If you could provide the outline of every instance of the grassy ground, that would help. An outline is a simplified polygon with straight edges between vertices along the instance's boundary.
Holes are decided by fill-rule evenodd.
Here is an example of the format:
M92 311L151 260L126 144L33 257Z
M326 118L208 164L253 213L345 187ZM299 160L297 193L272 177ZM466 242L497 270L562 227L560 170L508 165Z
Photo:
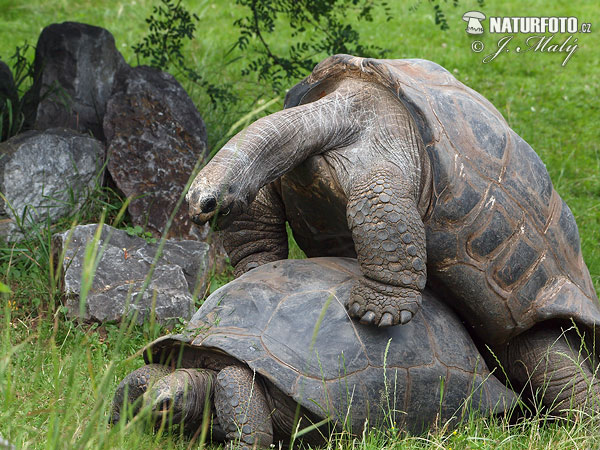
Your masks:
M434 25L433 10L426 0L391 2L393 19L387 23L378 15L374 23L359 27L364 40L388 49L388 58L428 58L448 68L462 81L487 97L502 113L516 131L531 144L545 162L558 192L570 205L580 228L583 252L597 290L600 286L600 153L599 137L600 45L595 35L577 35L579 48L564 68L560 65L566 55L537 53L505 53L486 65L481 59L492 51L501 35L485 34L481 39L487 48L481 54L470 51L473 38L466 35L461 15L467 10L480 10L489 16L576 16L580 22L592 22L592 32L599 25L600 9L596 1L550 2L487 1L482 8L474 1L462 1L456 10L450 2L443 4L451 29L443 33ZM108 402L119 379L142 363L136 352L142 345L165 331L155 326L137 327L128 331L112 324L98 328L78 325L66 320L53 286L48 242L49 230L41 229L32 242L0 248L0 279L11 287L13 293L2 297L0 312L1 333L0 356L0 433L23 448L186 448L195 444L176 433L150 433L143 424L135 423L125 428L109 429L106 425ZM240 78L240 70L253 52L229 52L237 34L232 22L244 11L227 2L191 0L185 4L201 18L196 40L186 48L186 57L213 82L229 81L244 99L238 104L211 109L204 94L183 79L208 124L210 146L215 147L227 137L227 131L239 118L277 95L267 86L259 84L252 77ZM0 0L0 58L6 60L24 40L34 45L41 29L49 23L73 20L105 27L113 33L118 47L130 63L136 63L130 47L146 32L144 20L156 2L149 0L29 0ZM546 424L541 416L512 426L502 421L472 421L451 434L440 430L418 437L398 437L369 432L365 438L332 440L329 448L522 448L594 448L600 446L598 428L584 420L566 424ZM97 220L103 207L110 205L109 218L115 216L121 199L109 192L96 192L77 220ZM284 49L287 40L277 37L272 43L275 49ZM514 42L523 45L525 35L515 35ZM69 227L68 220L58 228Z

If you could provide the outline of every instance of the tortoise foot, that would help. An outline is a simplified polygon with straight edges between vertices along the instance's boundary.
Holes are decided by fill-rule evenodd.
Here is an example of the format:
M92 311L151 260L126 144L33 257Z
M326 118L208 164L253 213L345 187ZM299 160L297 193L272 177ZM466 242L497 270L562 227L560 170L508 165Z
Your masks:
M386 285L370 280L364 279L353 287L351 292L348 311L350 316L364 324L373 325L384 327L408 323L419 309L421 302L421 293L417 290L405 287Z

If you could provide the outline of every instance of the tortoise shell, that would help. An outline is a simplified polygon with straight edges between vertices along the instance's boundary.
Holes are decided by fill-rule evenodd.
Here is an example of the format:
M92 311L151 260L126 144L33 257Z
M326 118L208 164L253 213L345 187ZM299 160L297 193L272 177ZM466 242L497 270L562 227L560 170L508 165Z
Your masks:
M313 101L335 90L337 81L348 76L380 84L398 98L411 114L422 139L432 176L430 203L423 219L426 228L428 281L442 291L482 340L489 344L502 344L537 323L551 319L573 320L591 328L600 322L600 309L588 270L582 258L578 230L573 214L554 189L544 164L530 146L510 128L502 116L488 100L460 82L441 66L427 60L376 60L337 54L318 64L310 76L289 91L285 103L286 108Z
M219 368L215 359L224 354L246 363L267 381L319 417L331 416L338 423L349 423L354 431L361 430L366 418L372 426L391 420L413 432L419 432L439 420L444 421L474 413L485 415L504 412L515 403L515 395L491 374L468 333L458 318L444 303L426 291L422 309L409 324L380 329L355 322L349 318L345 306L352 284L361 275L356 261L348 258L316 258L305 260L285 260L267 264L252 270L213 293L191 319L184 334L163 337L149 346L146 362L181 357L181 366ZM183 344L186 350L177 356Z

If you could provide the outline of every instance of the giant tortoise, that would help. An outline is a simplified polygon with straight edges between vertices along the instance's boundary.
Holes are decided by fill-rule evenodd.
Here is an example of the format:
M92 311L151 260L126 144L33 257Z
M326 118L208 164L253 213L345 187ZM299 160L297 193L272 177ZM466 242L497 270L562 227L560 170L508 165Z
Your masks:
M504 413L515 405L515 395L490 373L463 324L444 302L425 290L421 311L408 325L383 328L372 327L352 321L345 310L352 284L361 275L356 261L348 258L316 258L308 260L287 260L270 263L247 273L214 292L192 318L184 334L167 336L150 344L145 353L147 365L129 374L120 384L114 398L113 421L119 421L124 400L135 402L148 388L149 380L158 379L145 395L157 420L168 412L176 423L183 421L188 429L197 429L202 422L206 395L211 401L212 413L219 428L215 433L244 446L269 447L273 440L288 439L292 433L297 406L301 404L300 429L329 418L329 431L343 427L359 434L367 420L372 426L398 426L412 432L420 432L434 423L442 424L474 414L484 415ZM310 440L318 440L319 433L312 433Z
M570 210L554 189L544 164L528 144L513 131L492 104L435 63L423 60L380 60L336 54L317 65L311 75L288 92L284 110L256 121L229 141L197 175L187 196L193 219L199 223L214 219L225 232L224 243L238 274L267 262L287 257L286 220L301 248L310 256L357 256L362 274L352 291L348 314L364 323L385 326L408 322L417 313L426 281L461 315L481 341L496 350L510 375L521 388L530 379L541 381L547 374L539 369L549 347L572 319L592 342L600 319L598 300L581 253L577 226ZM545 392L544 403L560 412L571 393L557 380ZM573 383L578 391L594 369L586 362L584 372ZM566 360L549 367L570 373L581 372Z

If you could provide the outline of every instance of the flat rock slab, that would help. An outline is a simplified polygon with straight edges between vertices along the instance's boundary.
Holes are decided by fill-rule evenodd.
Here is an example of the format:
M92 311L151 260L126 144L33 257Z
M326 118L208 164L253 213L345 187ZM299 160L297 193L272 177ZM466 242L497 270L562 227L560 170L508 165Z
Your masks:
M41 33L37 43L35 61L35 78L38 82L35 87L36 98L40 101L37 110L35 128L41 130L52 127L63 126L83 132L90 132L99 139L103 140L103 130L102 121L108 100L112 92L117 72L129 68L121 54L116 48L113 35L103 28L75 22L48 25Z
M128 207L133 222L158 236L163 234L167 221L180 197L196 163L206 156L205 127L191 100L180 85L171 75L146 67L140 67L129 70L127 78L119 81L117 88L122 90L110 98L104 120L104 129L108 145L108 169L117 186L125 195L135 197ZM185 239L203 239L203 231L193 224L188 215L188 206L184 200L166 237Z
M141 323L149 318L154 304L154 314L158 323L171 324L180 318L188 320L196 309L193 296L193 292L201 292L208 275L208 244L196 241L166 241L147 288L141 292L156 255L158 244L151 244L139 237L130 235L125 231L104 225L97 246L100 259L85 303L81 309L82 276L86 246L93 241L98 224L80 225L70 231L53 236L53 250L58 262L62 253L62 285L69 316L88 321L118 321L135 313L137 322Z
M30 131L16 136L0 144L0 191L5 196L0 201L0 235L9 240L20 240L23 236L19 223L23 225L26 229L36 224L45 222L48 217L52 222L71 213L83 203L89 190L94 187L95 177L99 175L105 160L105 150L103 144L94 138L61 128L42 131Z

